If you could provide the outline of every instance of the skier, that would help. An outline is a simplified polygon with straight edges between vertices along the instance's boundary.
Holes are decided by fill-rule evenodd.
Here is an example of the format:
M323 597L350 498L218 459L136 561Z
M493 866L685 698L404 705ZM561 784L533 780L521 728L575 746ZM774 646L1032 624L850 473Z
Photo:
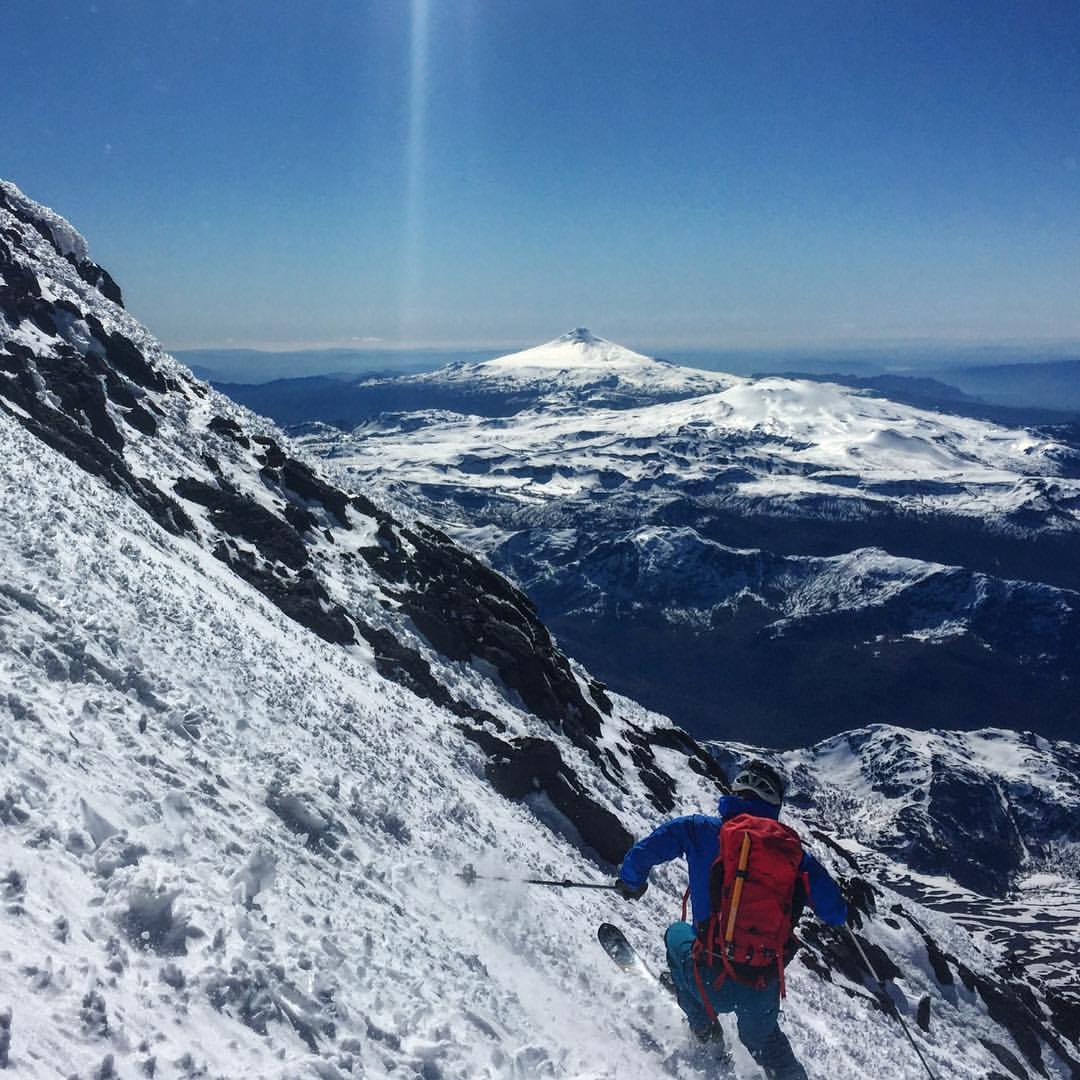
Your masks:
M632 847L623 860L615 888L627 899L636 900L646 892L650 868L680 856L687 857L693 925L686 922L686 899L683 905L683 920L669 926L665 938L671 977L680 1004L697 1039L724 1042L716 1014L735 1012L741 1041L771 1080L807 1080L778 1021L779 1005L784 989L784 965L794 953L793 929L808 899L818 917L832 926L845 924L848 907L835 882L812 854L803 850L797 834L778 820L786 785L783 777L768 764L754 760L739 771L732 783L732 792L719 800L719 816L691 815L668 821Z

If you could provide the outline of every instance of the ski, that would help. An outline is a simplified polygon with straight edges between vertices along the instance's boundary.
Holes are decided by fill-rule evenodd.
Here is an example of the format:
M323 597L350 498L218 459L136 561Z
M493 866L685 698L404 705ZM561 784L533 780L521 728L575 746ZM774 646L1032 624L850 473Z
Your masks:
M675 988L667 972L657 975L640 956L617 926L604 922L597 928L597 939L607 954L620 969L647 979L675 996Z
M658 981L655 976L626 938L623 932L613 924L604 922L597 928L597 939L607 954L620 969Z
M644 980L656 987L665 987L664 981L657 977L629 942L622 931L613 924L604 922L597 929L597 939L604 950L619 969ZM629 1028L635 1032L642 1046L658 1054L664 1054L663 1049L656 1041L650 1032L644 1028L631 1024Z

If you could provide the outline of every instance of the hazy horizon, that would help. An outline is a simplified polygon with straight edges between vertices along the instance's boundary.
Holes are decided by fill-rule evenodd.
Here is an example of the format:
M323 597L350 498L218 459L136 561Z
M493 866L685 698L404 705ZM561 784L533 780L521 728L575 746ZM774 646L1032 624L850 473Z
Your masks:
M1048 343L972 343L901 342L835 346L807 344L802 346L742 348L718 346L651 348L620 340L621 345L685 366L728 371L734 374L758 374L796 370L820 374L831 370L847 374L941 374L970 367L989 367L1016 364L1050 364L1080 359L1080 341ZM206 377L225 383L262 383L281 379L378 373L403 374L434 370L452 362L485 360L542 342L536 341L519 344L458 347L443 346L405 347L372 346L266 350L243 347L184 349L172 350L176 356Z

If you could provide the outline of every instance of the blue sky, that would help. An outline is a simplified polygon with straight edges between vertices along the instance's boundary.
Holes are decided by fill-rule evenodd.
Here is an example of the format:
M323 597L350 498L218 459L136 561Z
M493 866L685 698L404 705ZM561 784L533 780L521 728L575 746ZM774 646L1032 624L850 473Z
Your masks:
M12 0L4 12L1 174L72 219L89 237L93 254L118 277L132 310L172 347L527 343L582 325L636 347L747 346L922 339L957 341L1080 339L1080 4L1061 2L839 2L572 0Z

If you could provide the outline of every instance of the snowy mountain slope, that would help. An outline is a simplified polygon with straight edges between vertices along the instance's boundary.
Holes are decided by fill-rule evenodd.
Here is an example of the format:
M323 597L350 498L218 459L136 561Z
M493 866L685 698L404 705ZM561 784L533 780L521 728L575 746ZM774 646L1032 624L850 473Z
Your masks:
M573 1023L537 994L566 977L571 950L554 970L548 954L568 916L559 898L541 894L468 894L452 880L451 870L493 848L503 864L596 876L566 844L554 841L526 810L500 800L483 780L482 760L439 709L382 680L362 658L321 641L284 617L213 558L150 527L143 517L4 421L4 461L24 463L4 476L6 576L21 583L4 596L6 709L4 861L9 902L3 945L14 957L21 997L15 1008L15 1062L34 1076L88 1070L112 1052L122 1075L152 1057L166 1076L208 1068L213 1075L411 1075L429 1061L446 1076L585 1074L602 1062L632 1069L635 1061L607 1048L595 1064L580 1018L552 1044L552 1033ZM591 980L608 975L606 960L593 958ZM554 928L531 944L533 922ZM534 984L522 963L546 971ZM588 941L589 913L576 944Z
M28 1076L602 1076L703 1075L669 1002L622 979L592 941L596 923L613 912L611 896L489 884L467 888L453 876L463 864L603 881L609 858L664 814L707 808L724 785L714 764L689 737L571 668L520 593L426 526L403 524L365 498L336 488L294 455L282 435L199 384L57 248L47 214L5 184L0 193L0 819L2 1009L11 1008L10 1039L0 1035L0 1054ZM930 1011L924 1048L943 1076L980 1077L1008 1062L1059 1078L1077 1073L1075 1035L1055 996L1000 966L953 923L883 889L864 934L896 968L894 985L911 1020ZM872 1001L846 941L813 929L792 973L785 1023L813 1076L919 1075L891 1021ZM652 960L682 887L672 867L640 905L613 909ZM918 925L888 913L899 902Z
M451 874L467 860L490 872L532 872L597 880L596 869L542 826L524 805L505 802L482 779L482 759L438 708L381 679L364 660L304 630L188 541L168 536L125 501L2 419L4 491L16 497L3 515L7 579L21 583L3 597L5 710L3 856L7 910L0 942L15 980L12 1060L23 1076L106 1075L133 1075L153 1060L160 1076L580 1076L656 1076L687 1039L669 1004L619 976L591 941L595 923L613 913L610 898L510 886L458 884ZM904 904L974 988L942 992L913 925L877 923L867 933L898 966L910 1022L923 995L933 997L931 1032L920 1040L942 1076L983 1077L999 1060L977 1038L1022 1062L1033 1024L1009 1015L1016 1035L986 1012L999 981L983 956L948 922ZM828 982L801 961L792 969L785 1022L813 1076L919 1075L887 1018L869 1006L842 953L827 935L810 955L833 971ZM677 905L677 875L665 874L643 909L614 909L652 961L658 960L657 930ZM683 767L676 796L682 810L707 803L709 785ZM1033 1036L1048 1076L1068 1076L1043 1038ZM644 799L626 808L636 832L649 827ZM676 1076L709 1075L677 1058Z
M882 721L944 726L1021 725L1068 738L1079 720L1074 689L1080 670L1080 486L1075 449L1047 435L922 410L834 385L777 378L735 379L700 397L614 409L575 397L576 375L554 364L548 401L509 417L489 418L432 411L387 415L348 434L311 424L301 441L330 464L344 483L377 483L402 502L416 506L524 587L568 651L615 688L669 714L704 736L738 737L742 727L766 725L773 745L792 745L864 722L867 701ZM476 368L536 372L528 353L421 377L485 386Z
M577 678L522 594L427 525L402 525L365 498L334 489L284 449L277 433L196 381L124 312L76 275L48 240L26 225L0 237L0 271L6 284L0 299L4 352L0 354L0 405L35 435L137 502L165 529L200 543L297 621L330 642L368 649L378 670L454 711L460 723L490 753L493 783L511 784L506 775L525 753L514 740L540 737L529 719L514 725L494 718L493 709L511 699L522 718L539 718L599 762L602 696ZM612 814L593 804L574 779L573 766L555 751L539 783L598 853L613 861L628 836ZM646 736L635 736L643 762L650 756Z
M546 507L554 498L579 497L612 501L623 487L645 500L699 491L713 495L717 504L794 518L797 507L821 503L831 517L865 519L891 511L991 519L1001 534L1023 535L1041 528L1074 536L1080 528L1080 460L1069 446L1027 431L917 409L830 384L767 378L739 381L727 388L692 399L621 410L528 411L511 419L439 414L397 418L359 428L350 441L324 429L325 449L347 457L360 473L373 470L376 454L392 474L416 485L461 483L525 511Z

